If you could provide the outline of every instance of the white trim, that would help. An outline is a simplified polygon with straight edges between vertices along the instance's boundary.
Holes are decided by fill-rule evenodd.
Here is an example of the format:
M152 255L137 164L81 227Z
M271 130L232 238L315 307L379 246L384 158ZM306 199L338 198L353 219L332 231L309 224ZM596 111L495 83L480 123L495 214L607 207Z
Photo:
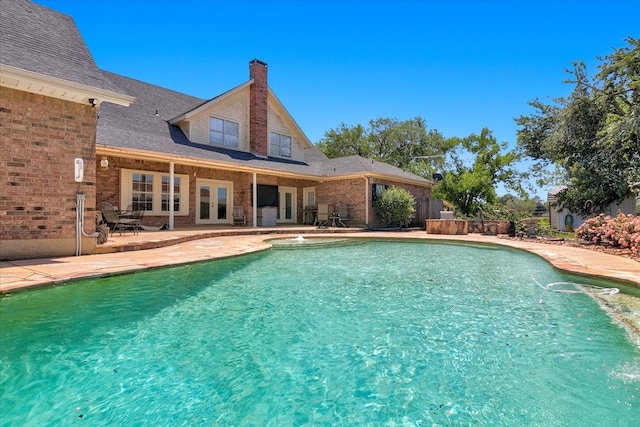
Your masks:
M253 172L252 193L252 225L253 227L257 227L257 173Z
M279 132L274 131L270 131L269 134L268 146L268 150L269 156L290 159L292 158L293 146L293 138L289 135ZM289 142L288 148L289 150L289 155L282 154L282 148L287 146L281 143L286 137ZM278 144L273 144L273 137L277 135ZM277 154L273 152L274 147L278 147Z
M0 65L0 86L60 99L71 101L79 103L90 104L89 99L95 99L97 103L106 102L124 106L129 106L135 102L135 98L131 96L112 91L70 81L6 65Z
M174 162L169 162L169 179L170 183L169 190L169 230L174 230L174 204L173 202L175 194L174 185L170 185L174 182L175 175L174 166Z
M280 186L278 187L279 199L279 208L278 223L297 223L297 187ZM285 219L286 208L286 204L285 202L286 198L285 194L291 194L291 219Z
M195 225L214 224L233 224L233 181L227 181L217 180L202 178L197 178L195 189L196 194ZM201 212L200 187L203 186L207 186L211 188L209 211L210 214L208 219L201 219ZM217 203L217 189L224 188L227 190L226 205L226 218L219 220L215 214L218 208Z
M139 170L125 169L121 169L120 178L120 184L121 188L120 195L120 208L125 209L132 204L133 174L153 175L153 210L145 212L145 215L162 216L170 216L169 211L162 211L162 176L170 176L169 172L162 172ZM185 216L189 214L189 176L184 174L174 174L174 177L180 178L180 211L174 213L174 215ZM170 199L170 204L172 207L172 199Z
M316 195L317 195L316 191L316 187L304 187L303 190L303 209L308 207L309 206L314 206L317 204ZM308 201L309 193L313 193L314 195L314 203L309 204Z

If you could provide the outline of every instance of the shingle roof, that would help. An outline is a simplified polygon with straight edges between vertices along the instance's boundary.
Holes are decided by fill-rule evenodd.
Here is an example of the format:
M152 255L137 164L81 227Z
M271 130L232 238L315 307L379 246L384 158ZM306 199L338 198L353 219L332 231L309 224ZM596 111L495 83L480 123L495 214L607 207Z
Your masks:
M97 135L97 144L112 147L149 151L176 156L207 160L284 172L320 177L336 177L361 173L373 173L428 184L429 181L382 162L374 161L358 156L329 159L315 147L305 149L305 163L272 157L264 158L255 156L250 153L190 142L178 126L170 125L168 121L197 107L208 101L112 73L103 71L103 75L115 85L136 98L136 102L128 107L111 104L102 104L99 111Z
M341 157L321 162L318 165L321 174L325 176L331 176L362 173L371 173L402 178L406 180L421 181L425 183L429 183L429 181L420 177L389 164L362 157L357 155Z
M104 78L98 69L72 18L48 8L25 0L2 0L0 7L0 64L9 66L101 89L119 92L118 88Z
M105 77L136 98L136 102L128 107L111 104L102 104L98 114L97 144L128 149L151 151L168 155L180 156L259 168L271 169L275 171L317 175L317 168L311 164L276 158L264 158L245 152L191 142L178 126L170 125L167 121L203 104L204 100L108 72L103 72Z

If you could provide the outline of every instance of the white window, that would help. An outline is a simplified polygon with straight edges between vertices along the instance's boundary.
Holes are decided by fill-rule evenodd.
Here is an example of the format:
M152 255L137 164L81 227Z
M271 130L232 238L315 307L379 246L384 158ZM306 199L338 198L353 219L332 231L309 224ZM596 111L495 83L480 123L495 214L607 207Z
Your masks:
M273 132L270 135L270 155L274 156L283 157L291 157L291 137L277 133Z
M126 205L135 211L139 210L150 211L153 209L153 175L144 173L132 173L132 182L131 203Z
M170 203L169 199L170 183L170 176L166 173L142 171L123 169L121 172L121 209L143 210L150 215L168 215ZM188 215L188 195L189 179L188 175L174 174L174 196L173 203L174 213L181 215Z
M304 208L317 205L316 204L315 197L315 187L305 187L304 186L303 191Z
M210 117L210 143L214 145L233 147L238 147L238 131L239 127L237 123L213 117Z
M164 212L169 212L170 208L170 176L164 174L161 178L162 182L161 201L161 210ZM174 175L174 181L173 212L180 212L180 186L181 178Z

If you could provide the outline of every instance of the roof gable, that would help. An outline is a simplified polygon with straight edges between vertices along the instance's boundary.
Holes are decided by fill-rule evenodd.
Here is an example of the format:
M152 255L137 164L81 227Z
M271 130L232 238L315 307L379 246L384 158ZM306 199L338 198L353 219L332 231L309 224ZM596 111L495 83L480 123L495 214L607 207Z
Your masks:
M169 120L169 124L176 124L184 120L188 120L204 111L205 111L228 99L236 94L240 92L251 84L251 80L222 94L210 99L203 102L199 105L194 108L179 115Z

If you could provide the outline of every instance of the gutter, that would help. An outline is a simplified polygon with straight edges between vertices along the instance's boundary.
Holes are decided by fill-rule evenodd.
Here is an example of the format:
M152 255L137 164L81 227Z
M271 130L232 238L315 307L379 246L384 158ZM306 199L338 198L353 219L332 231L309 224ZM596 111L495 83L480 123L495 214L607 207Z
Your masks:
M129 106L135 102L135 97L108 90L34 72L3 64L0 67L0 85L9 88L58 98L82 103L87 102L89 98L95 99L99 102L107 102L123 106ZM50 86L63 92L63 96L58 96L45 93L41 90L37 90L30 87L34 85L39 86ZM78 94L81 98L77 99L73 96L65 97L69 92Z

